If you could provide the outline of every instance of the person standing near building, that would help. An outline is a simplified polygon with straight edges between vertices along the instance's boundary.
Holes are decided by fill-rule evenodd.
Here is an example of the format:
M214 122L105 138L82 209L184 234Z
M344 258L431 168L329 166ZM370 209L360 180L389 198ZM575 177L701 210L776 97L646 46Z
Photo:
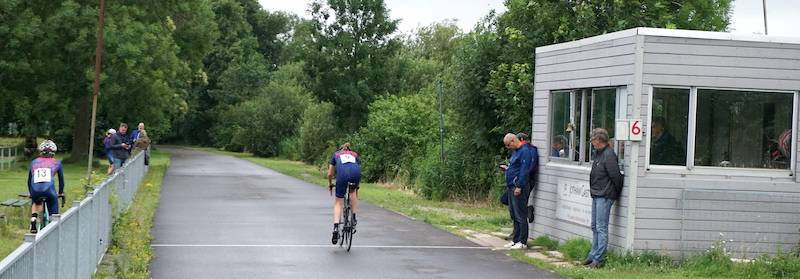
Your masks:
M529 190L528 179L529 171L531 167L531 149L529 145L521 142L516 135L510 133L505 135L503 141L506 148L512 151L512 155L509 161L509 165L505 169L506 181L509 204L509 211L514 227L514 236L511 241L506 247L513 249L527 249L527 244L529 227L528 226L526 209Z
M593 268L598 268L602 266L608 243L608 231L610 214L611 208L614 203L621 195L623 183L623 176L619 168L618 162L618 158L614 151L609 145L609 135L606 129L600 128L592 129L591 136L591 143L595 149L597 154L592 165L590 176L590 191L592 199L591 224L591 228L593 233L592 246L583 265Z

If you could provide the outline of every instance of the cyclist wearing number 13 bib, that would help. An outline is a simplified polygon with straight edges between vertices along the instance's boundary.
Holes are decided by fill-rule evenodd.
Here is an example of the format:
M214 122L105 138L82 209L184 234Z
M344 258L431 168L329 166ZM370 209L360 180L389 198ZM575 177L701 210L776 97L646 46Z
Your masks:
M46 140L39 145L40 156L32 161L28 174L28 187L29 193L33 202L32 207L32 211L34 215L42 210L42 205L35 202L42 197L46 198L48 211L50 215L59 213L58 209L58 196L63 195L64 187L64 177L61 162L53 157L58 148L55 143L49 140ZM58 195L56 194L55 183L53 179L55 175L58 175L58 180L59 184Z
M343 206L343 200L347 192L346 189L349 183L354 183L355 187L351 187L350 198L350 202L353 212L353 223L356 224L356 218L358 199L358 192L361 175L359 155L350 149L350 143L344 143L339 151L335 152L330 161L327 175L331 191L335 185L331 182L334 176L334 170L336 179L335 190L336 196L334 208L333 223L334 223L332 240L333 244L337 243L339 230L338 229L340 217Z

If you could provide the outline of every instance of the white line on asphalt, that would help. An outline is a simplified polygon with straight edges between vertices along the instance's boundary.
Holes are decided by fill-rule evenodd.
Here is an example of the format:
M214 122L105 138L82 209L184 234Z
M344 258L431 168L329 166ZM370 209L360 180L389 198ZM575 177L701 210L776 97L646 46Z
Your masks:
M311 245L289 244L152 244L151 247L245 247L268 248L327 248L334 247L334 245ZM468 246L413 246L391 245L355 245L352 247L356 248L403 249L465 249L486 250L490 247Z

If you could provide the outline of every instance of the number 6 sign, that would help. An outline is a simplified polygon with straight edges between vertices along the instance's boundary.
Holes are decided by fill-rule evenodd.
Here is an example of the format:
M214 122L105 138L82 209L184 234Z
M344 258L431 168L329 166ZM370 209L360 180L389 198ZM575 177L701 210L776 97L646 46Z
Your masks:
M642 140L642 136L641 119L632 119L628 122L630 123L628 131L629 131L629 139L632 141L640 141Z

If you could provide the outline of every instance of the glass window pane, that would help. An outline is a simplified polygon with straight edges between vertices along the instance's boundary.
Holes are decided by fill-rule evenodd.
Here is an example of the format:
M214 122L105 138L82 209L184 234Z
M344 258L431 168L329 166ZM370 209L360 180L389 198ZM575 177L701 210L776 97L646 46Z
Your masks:
M772 92L755 92L724 90L698 89L697 126L695 156L695 166L708 166L752 168L789 169L791 160L791 135L793 94Z
M676 165L685 166L688 134L689 100L690 89L668 88L654 88L653 92L652 117L650 125L650 164L657 165Z
M592 151L590 153L592 161L595 156L595 151L590 141L589 135L594 128L603 128L607 130L609 135L611 138L610 144L614 147L614 139L616 111L617 93L617 88L609 88L607 89L598 89L592 90L591 107L591 127L587 130L586 147Z
M570 92L555 92L551 94L551 142L550 140L551 146L549 153L549 157L563 158L567 158L570 144L569 140L568 127L571 117L570 118L571 112L570 106L571 102L570 98L571 96Z

